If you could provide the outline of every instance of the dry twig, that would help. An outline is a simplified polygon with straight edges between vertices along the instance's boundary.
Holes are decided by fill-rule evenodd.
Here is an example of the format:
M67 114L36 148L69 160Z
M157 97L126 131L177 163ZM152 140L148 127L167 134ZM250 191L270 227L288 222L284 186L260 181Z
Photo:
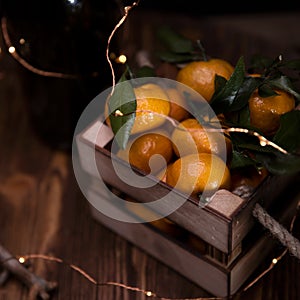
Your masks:
M15 276L26 285L29 289L29 299L32 300L36 299L39 297L44 300L50 299L50 292L54 290L57 286L57 282L49 282L31 272L23 265L12 255L0 244L0 262L4 270L0 274L0 285L4 284L10 274Z

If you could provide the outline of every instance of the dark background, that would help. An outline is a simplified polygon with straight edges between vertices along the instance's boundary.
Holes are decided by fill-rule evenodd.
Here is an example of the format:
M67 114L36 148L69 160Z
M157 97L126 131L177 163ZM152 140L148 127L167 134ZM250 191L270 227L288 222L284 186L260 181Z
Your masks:
M189 0L185 1L181 0L161 0L163 1L155 0L143 0L139 2L139 7L146 9L152 9L167 13L172 12L188 13L194 16L208 15L236 14L254 13L287 12L293 12L300 9L300 3L297 1L282 1L278 4L274 2L262 1L257 0L251 1L224 1L220 2L214 1L197 1ZM122 1L126 4L130 5L133 2L129 1Z
M15 0L0 0L0 16L7 17L9 35L18 53L30 64L40 69L45 70L78 75L77 80L65 80L54 78L45 78L32 73L24 68L20 68L21 81L24 88L24 96L33 125L38 135L52 147L70 150L74 128L81 113L88 103L101 91L111 85L111 74L105 55L108 36L124 12L123 7L130 4L134 1L102 0L50 0L46 1L34 0L27 1ZM222 2L185 0L186 1L170 0L159 1L155 0L141 0L133 13L137 14L141 11L156 11L161 14L179 13L186 17L190 15L194 18L202 18L212 16L233 16L251 14L295 12L299 10L299 1L284 1L279 5L258 1ZM117 40L113 38L111 49L118 49ZM22 46L19 42L20 38L24 38L26 42ZM4 51L4 55L8 55L6 47L2 47ZM0 67L4 65L6 60L1 60ZM150 20L155 24L156 20Z

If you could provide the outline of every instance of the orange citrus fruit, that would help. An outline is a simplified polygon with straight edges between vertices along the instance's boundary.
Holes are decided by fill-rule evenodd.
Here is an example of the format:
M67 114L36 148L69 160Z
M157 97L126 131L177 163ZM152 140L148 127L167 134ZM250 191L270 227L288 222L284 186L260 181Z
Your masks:
M136 114L134 123L130 133L134 134L146 131L161 126L166 120L164 116L168 116L170 111L170 102L168 97L165 91L162 87L157 84L151 83L146 83L142 85L133 88L135 94L136 100ZM106 101L104 114L105 114L106 123L111 127L109 116L108 101Z
M251 96L249 100L250 124L254 127L258 129L263 133L267 135L270 135L276 132L279 127L280 123L280 116L294 109L295 107L295 101L294 97L290 94L284 91L280 90L274 90L278 94L273 96L265 97L261 97L256 90Z
M219 157L213 154L203 153L191 154L178 158L167 170L166 183L188 194L195 194L203 192L204 190L211 191L223 188L226 189L230 189L231 181L231 174L225 162Z
M139 136L124 149L119 150L117 156L125 160L145 173L148 174L152 171L152 173L156 173L160 171L163 167L162 158L165 160L165 164L169 163L172 158L173 154L173 150L172 143L168 136L161 133L152 132L154 133L146 133Z
M168 165L164 167L156 174L155 175L160 181L165 182L166 182L167 169L171 166L172 162L172 160L171 160Z
M170 109L169 116L179 122L183 120L189 118L190 114L186 109L186 104L185 99L183 95L177 88L173 87L174 88L167 88L166 91L170 101Z
M234 71L234 67L227 60L217 58L213 58L206 61L194 61L189 63L179 70L177 77L177 81L186 85L198 92L201 95L209 102L211 99L215 91L215 75L221 76L228 80Z
M172 133L171 137L173 144L175 154L179 157L194 153L199 153L203 152L208 153L212 153L223 157L227 157L227 151L231 151L231 142L229 138L225 137L223 133L219 132L210 132L205 129L207 129L200 124L196 118L189 118L184 120L176 127Z

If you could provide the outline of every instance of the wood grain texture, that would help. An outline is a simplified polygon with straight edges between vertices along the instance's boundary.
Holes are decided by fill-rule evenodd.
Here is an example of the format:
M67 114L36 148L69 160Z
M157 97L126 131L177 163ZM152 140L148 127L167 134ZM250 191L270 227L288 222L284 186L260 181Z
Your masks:
M28 74L14 61L6 56L6 60L0 60L1 73L0 80L0 229L0 242L12 253L16 255L40 253L56 256L83 269L99 282L115 281L149 290L167 298L182 298L205 297L210 295L173 270L136 247L97 222L92 218L88 204L81 192L74 177L70 153L49 147L48 143L44 143L46 137L37 136L30 119L30 111L28 107L28 99L32 94L24 91ZM58 289L52 296L52 300L145 300L146 296L119 288L108 286L97 287L66 265L40 260L33 260L30 269L49 281L58 281ZM300 300L300 262L287 254L273 270L247 291L233 296L234 300ZM28 289L12 277L0 289L0 300L28 300ZM297 221L295 227L295 235L299 237L300 225ZM262 266L260 272L269 264L269 260ZM278 251L282 250L278 244Z

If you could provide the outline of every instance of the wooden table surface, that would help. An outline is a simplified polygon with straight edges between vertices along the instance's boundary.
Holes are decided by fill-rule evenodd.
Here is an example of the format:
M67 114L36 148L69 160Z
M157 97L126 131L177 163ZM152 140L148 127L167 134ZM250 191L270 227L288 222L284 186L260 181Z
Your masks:
M26 70L3 50L0 56L0 226L0 243L14 255L22 255L35 253L48 255L63 259L66 264L39 259L31 260L30 270L50 281L56 281L59 287L52 295L51 299L74 300L116 300L135 300L150 299L145 294L120 287L96 285L73 269L68 264L76 265L87 273L98 283L116 282L154 292L165 299L186 299L212 296L182 276L95 221L91 216L88 203L78 186L73 171L71 153L68 147L68 139L64 145L65 136L69 137L68 120L72 119L67 108L56 108L64 106L58 100L66 87L61 79L42 78ZM247 291L233 296L233 300L295 300L300 299L300 262L287 253L278 264ZM0 300L28 300L28 289L12 275L5 284L0 287ZM300 237L299 222L295 222L295 237ZM43 97L51 98L52 103L44 102ZM49 115L43 105L50 108ZM50 129L44 128L45 123L49 125Z

